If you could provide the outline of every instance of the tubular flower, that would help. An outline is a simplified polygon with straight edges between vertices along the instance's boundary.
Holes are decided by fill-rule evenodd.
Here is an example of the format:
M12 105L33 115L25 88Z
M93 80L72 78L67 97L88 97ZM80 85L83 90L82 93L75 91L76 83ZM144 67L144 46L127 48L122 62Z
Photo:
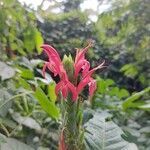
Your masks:
M44 64L42 72L43 72L43 76L45 76L45 72L47 67L52 73L53 71L54 75L54 76L59 75L60 79L60 82L56 85L55 92L57 96L58 94L58 92L61 91L64 98L66 98L68 94L68 92L71 92L72 94L72 99L75 100L77 99L76 87L68 80L68 77L62 63L58 53L57 52L53 47L45 44L40 48L43 48L47 55L48 55L49 61L50 62L45 62L45 64Z
M45 64L43 68L43 74L45 77L45 71L47 67L51 72L53 72L55 77L57 75L61 76L62 71L63 73L65 72L63 68L61 60L57 52L52 46L45 44L41 46L48 56L49 60L49 62L45 62Z
M60 90L61 91L64 98L66 98L68 96L68 92L71 92L72 94L72 99L74 102L77 98L77 94L76 87L68 80L62 80L56 85L55 92L57 96Z
M92 45L92 43L89 43L89 45L81 50L77 49L77 51L75 59L73 66L74 74L72 78L76 81L77 81L80 71L81 73L81 80L78 84L74 84L78 82L76 82L70 81L65 69L64 68L63 62L61 60L59 55L55 49L52 46L48 45L44 44L46 45L41 46L49 58L47 63L46 61L43 67L43 76L45 76L46 68L47 68L52 72L54 73L54 76L59 75L60 79L59 83L57 83L55 90L56 95L58 95L59 92L61 92L63 97L66 99L69 93L71 93L73 102L74 101L76 101L79 93L83 90L83 89L87 84L89 87L89 94L91 97L96 89L96 81L91 77L94 72L98 69L104 68L105 67L104 64L105 62L102 63L98 66L90 70L90 62L85 59L85 55L88 50Z
M85 75L85 72L84 75L79 83L77 87L77 93L80 93L87 84L89 85L89 94L91 97L96 89L96 81L90 76L98 69L100 69L106 66L103 66L105 62L103 62L103 63L89 71L87 71Z

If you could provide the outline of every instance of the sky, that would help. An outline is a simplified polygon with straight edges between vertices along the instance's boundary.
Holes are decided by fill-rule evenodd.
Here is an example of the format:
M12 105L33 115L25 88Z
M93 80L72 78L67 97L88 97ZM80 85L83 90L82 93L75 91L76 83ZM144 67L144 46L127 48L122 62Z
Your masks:
M97 0L92 0L92 4L91 5L91 0L84 0L84 4L83 2L80 7L81 7L82 12L83 11L87 9L97 10L98 2ZM18 0L23 4L29 5L32 7L30 8L36 9L37 7L37 6L41 4L42 0ZM110 8L111 5L109 4L104 3L100 6L99 13L101 13L105 11L109 8ZM49 7L47 6L53 5L53 3L47 0L45 0L45 1L43 5L43 10L45 10ZM90 15L90 19L93 21L96 21L97 20L97 16L92 15L91 17ZM60 10L56 9L55 8L54 13L58 13L59 11ZM61 2L63 0L56 0Z

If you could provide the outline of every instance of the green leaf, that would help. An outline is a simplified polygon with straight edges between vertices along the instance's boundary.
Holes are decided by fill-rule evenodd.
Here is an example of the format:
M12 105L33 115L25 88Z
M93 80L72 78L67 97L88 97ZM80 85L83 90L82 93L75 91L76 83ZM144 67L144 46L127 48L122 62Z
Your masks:
M56 119L59 117L59 110L55 104L54 102L49 101L49 100L45 94L42 90L42 89L38 87L35 92L34 95L43 109L45 111L52 117Z
M0 118L0 123L1 123L8 127L12 129L15 129L17 125L17 123L12 120L10 120L10 118L9 118L4 117Z
M38 122L32 118L27 116L26 117L22 116L18 113L14 112L16 113L12 113L11 115L14 120L18 123L23 125L29 128L34 129L39 132L41 132L42 129Z
M149 92L150 92L150 87L149 87L145 89L140 92L138 92L135 94L126 99L122 104L123 109L125 110L131 106L132 104L132 107L134 103L132 103L136 100L137 100L146 93Z
M129 97L127 96L129 96L129 92L127 90L123 89L121 89L118 94L119 98Z
M24 50L22 49L24 48L18 47L17 50L21 55L25 56L26 54Z
M99 79L97 83L98 87L97 89L98 93L104 94L106 90L106 85L104 80L103 79Z
M112 79L108 79L104 82L106 82L106 86L109 86L115 84L115 83Z
M150 103L145 104L137 107L144 110L150 111Z
M56 100L55 87L56 86L54 82L51 82L48 86L48 94L49 96L51 101L55 102Z
M35 34L35 29L37 28L29 27L28 27L24 33L23 35L24 39L24 46L29 53L33 52L33 51L35 47L35 38L34 40Z
M113 96L118 96L119 98L119 88L117 87L113 87L109 92L110 95Z
M41 32L39 32L36 28L35 33L35 43L38 54L40 54L42 50L40 47L43 43L44 41L43 40L43 36L42 38Z
M0 134L0 138L3 139L4 142L1 142L0 145L1 150L35 150L33 148L15 139L11 138L6 138L4 135Z
M142 133L150 133L150 126L145 126L147 127L144 127L139 130L141 134Z
M27 83L26 80L22 79L24 78L19 78L19 84L23 87L28 90L32 90L33 89L29 86L31 85Z
M127 64L123 66L120 70L121 72L125 72L123 73L128 77L134 78L138 73L138 70L136 65L134 64L130 64L132 63L128 64Z
M12 101L9 102L4 105L3 105L11 96L7 91L6 89L0 89L0 106L4 106L2 107L0 107L0 116L5 117L7 115L8 111L11 107L12 105Z
M84 125L85 129L85 144L86 150L133 150L134 147L135 149L134 150L138 149L135 144L132 145L130 144L121 137L121 136L123 133L122 131L114 122L110 121L106 121L106 116L98 112L96 112L93 117L92 119L91 119Z
M9 66L5 63L0 61L0 74L1 80L5 80L11 78L15 75L15 70L11 67Z
M34 77L34 75L32 71L28 69L24 69L23 68L19 69L21 70L21 77L28 79L33 79Z
M10 46L12 50L17 50L18 46L17 44L13 42L14 43L10 43Z
M15 3L15 0L5 0L4 3L5 1L6 5L10 6L11 5Z

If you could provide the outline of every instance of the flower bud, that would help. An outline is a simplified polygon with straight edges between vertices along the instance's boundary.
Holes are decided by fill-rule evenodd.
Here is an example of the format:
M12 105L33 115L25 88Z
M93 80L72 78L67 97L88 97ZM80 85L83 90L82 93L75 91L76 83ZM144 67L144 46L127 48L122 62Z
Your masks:
M70 81L71 82L75 81L74 80L74 62L70 54L69 56L64 55L63 62L62 60L64 68L65 69L67 74Z

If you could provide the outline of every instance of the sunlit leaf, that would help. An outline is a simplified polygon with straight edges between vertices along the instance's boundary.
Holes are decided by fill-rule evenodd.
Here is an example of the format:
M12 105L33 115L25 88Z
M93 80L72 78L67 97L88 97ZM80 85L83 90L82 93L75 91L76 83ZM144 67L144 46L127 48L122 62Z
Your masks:
M109 86L115 84L115 83L112 79L108 79L105 81L107 86Z
M139 108L145 110L150 111L150 103L148 103L143 105L142 105L137 108Z
M45 111L52 117L56 119L58 119L59 115L59 110L55 104L54 102L50 101L42 90L42 89L38 87L36 90L34 95L35 97L36 98L43 109Z
M119 98L129 97L127 96L129 96L129 92L127 90L123 89L121 89L118 94Z
M44 42L42 37L41 32L40 32L37 30L35 30L35 43L38 54L40 54L42 50L40 47L43 43Z
M138 73L138 69L137 69L136 65L132 64L127 64L123 66L120 70L121 72L125 72L123 73L128 77L134 78Z
M149 87L147 88L142 91L135 94L134 94L125 100L122 104L123 109L125 110L131 106L131 104L133 108L134 103L132 103L136 100L137 100L146 93L149 92L150 92L150 87Z
M106 89L106 85L104 80L100 79L99 81L98 79L97 86L98 86L97 89L98 92L103 94L104 92L105 94Z
M33 52L33 51L35 47L35 38L34 40L35 34L35 28L30 28L32 27L29 28L25 31L23 35L24 35L24 46L29 53Z
M28 79L33 79L34 77L34 75L32 71L28 69L21 68L21 77Z
M55 102L56 100L55 87L56 86L54 82L51 82L48 86L48 94L50 98L50 100Z
M19 84L25 88L25 89L32 90L29 83L27 83L27 81L22 78L19 78Z

